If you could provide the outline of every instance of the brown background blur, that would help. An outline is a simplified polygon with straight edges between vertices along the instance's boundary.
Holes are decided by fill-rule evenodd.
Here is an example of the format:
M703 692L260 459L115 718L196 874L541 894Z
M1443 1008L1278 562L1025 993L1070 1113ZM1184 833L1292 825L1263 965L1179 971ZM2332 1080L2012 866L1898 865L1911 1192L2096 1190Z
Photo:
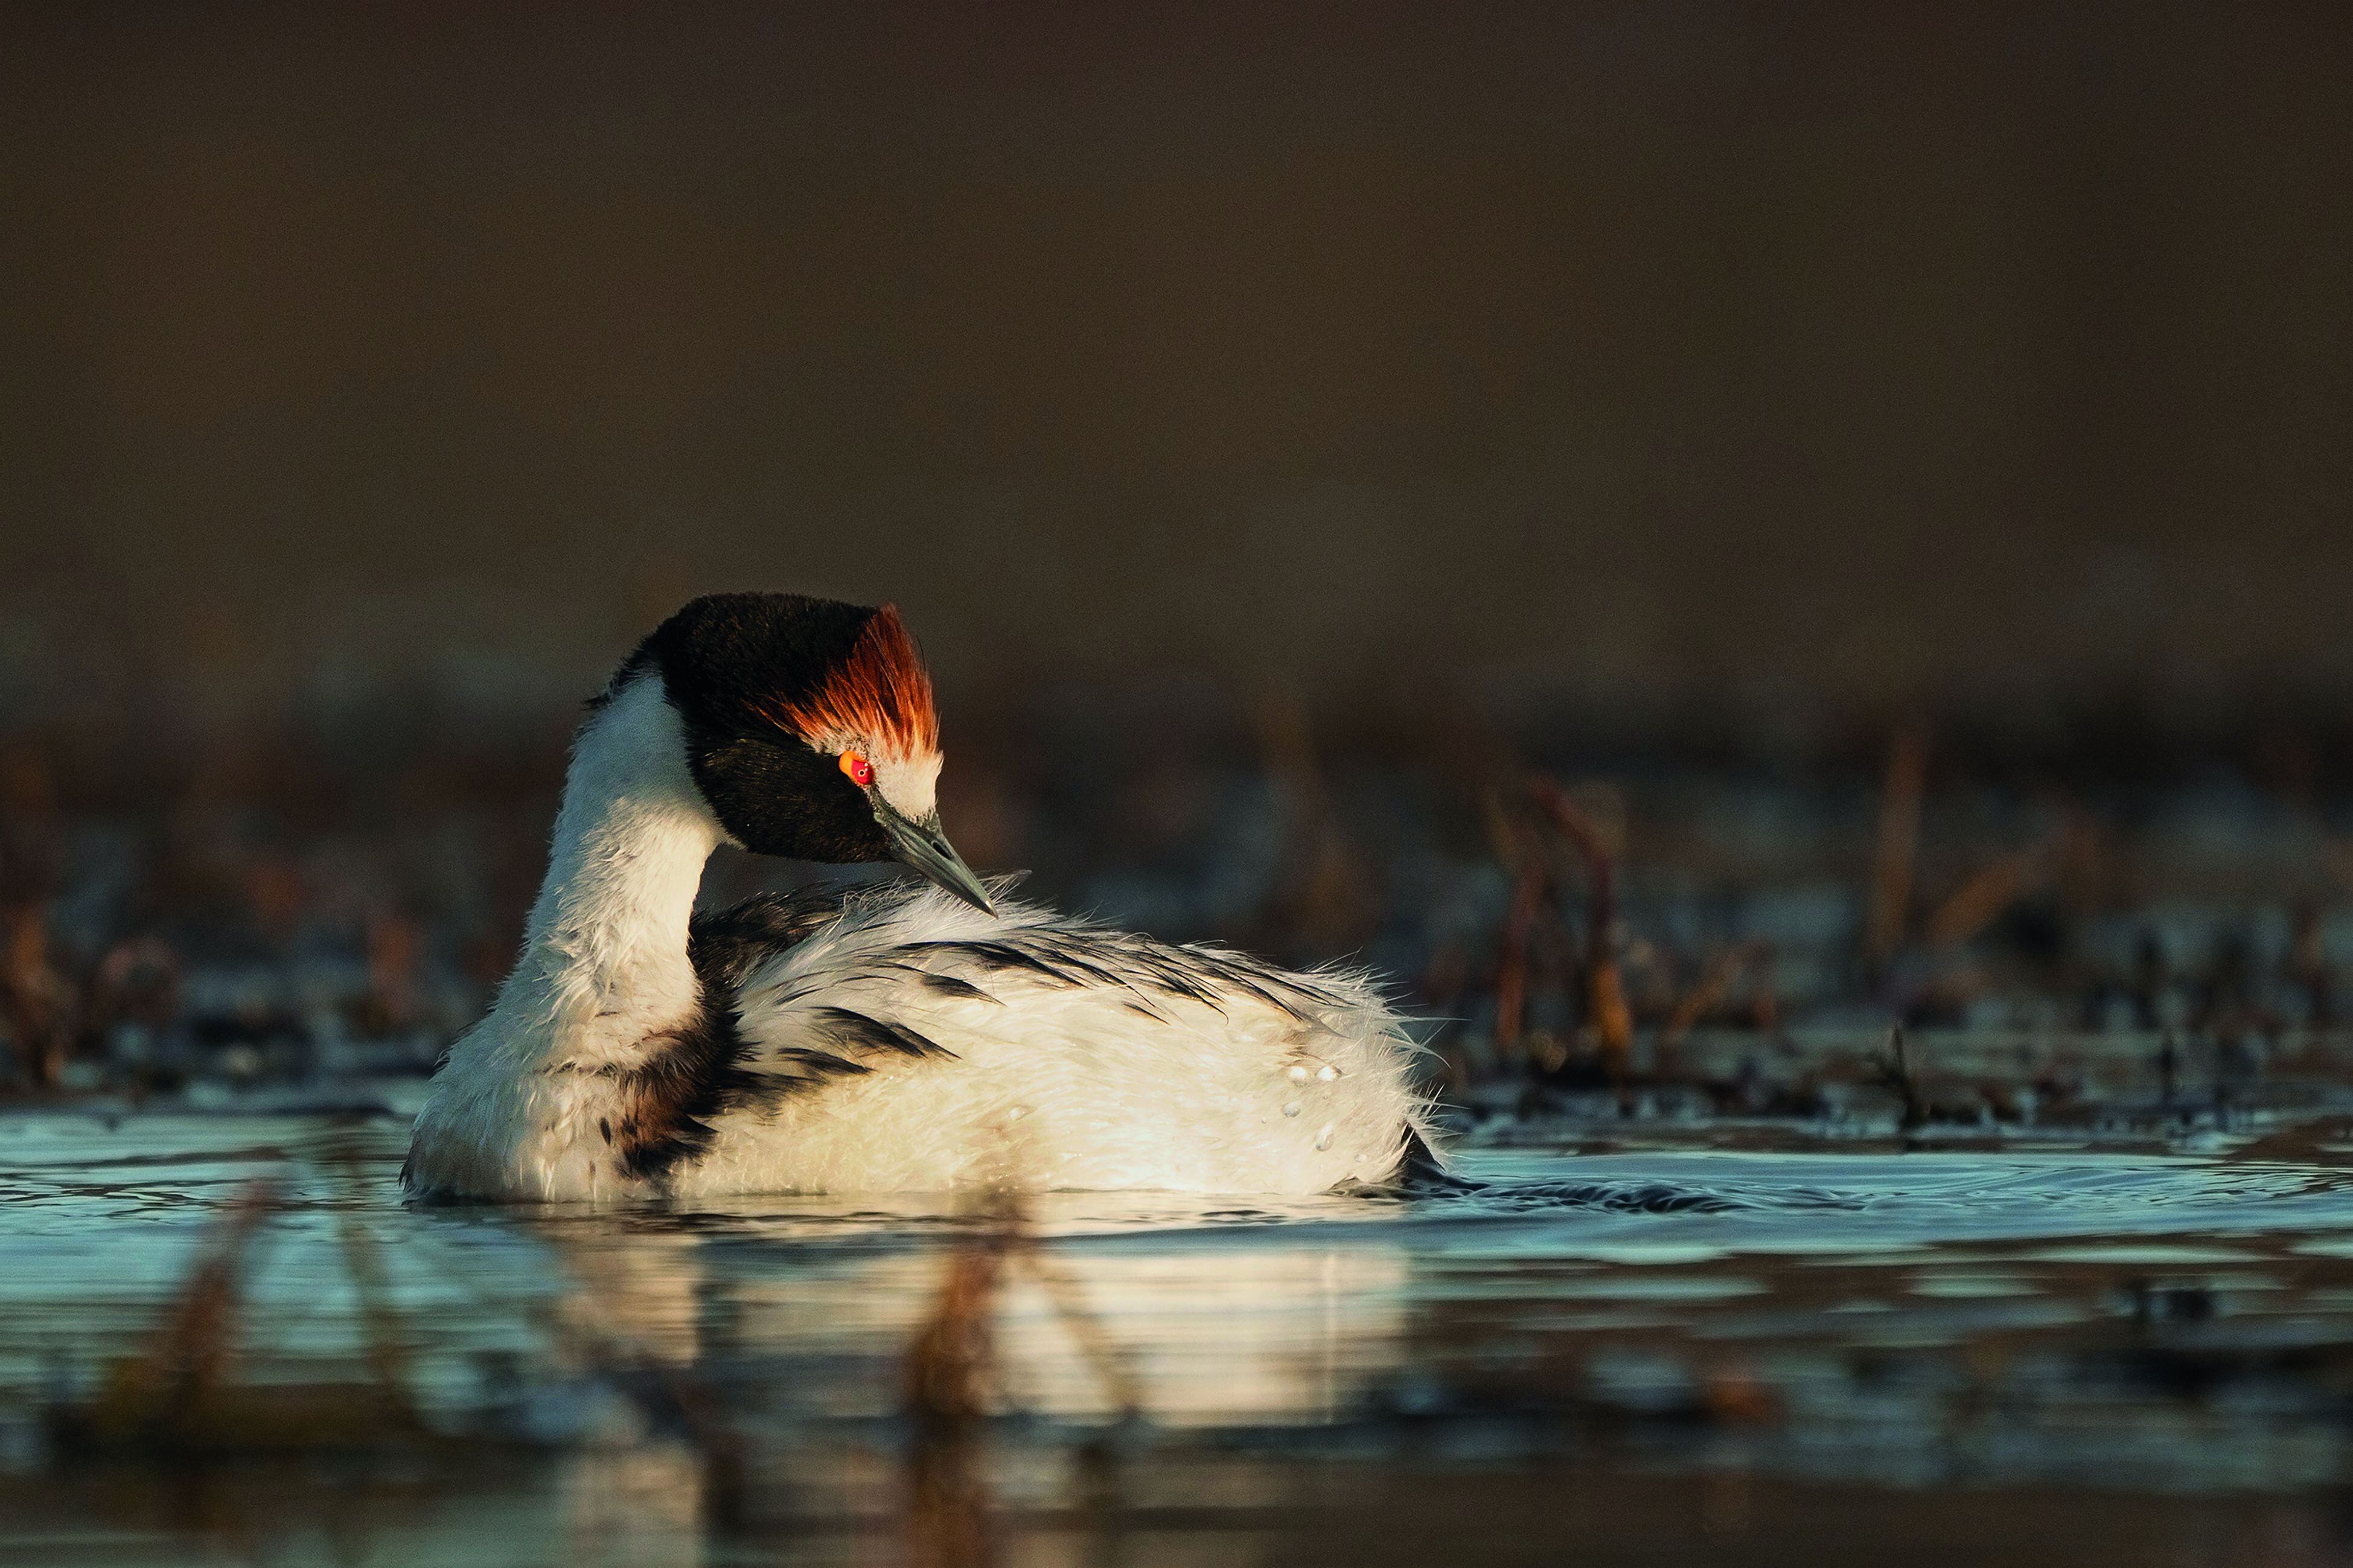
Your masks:
M1335 693L1424 664L1498 688L1639 705L1713 692L1838 707L2131 684L2214 705L2259 686L2353 691L2353 9L2342 5L1662 4L1282 7L393 5L369 16L170 5L6 9L0 79L0 717L157 690L230 709L426 684L514 709L575 694L674 600L706 586L783 585L902 602L951 688L1040 672L1193 668Z

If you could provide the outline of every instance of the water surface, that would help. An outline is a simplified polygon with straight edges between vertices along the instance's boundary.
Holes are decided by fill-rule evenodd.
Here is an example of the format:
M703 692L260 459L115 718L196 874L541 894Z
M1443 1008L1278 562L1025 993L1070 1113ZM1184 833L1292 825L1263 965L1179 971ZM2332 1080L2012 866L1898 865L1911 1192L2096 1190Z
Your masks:
M1469 1191L1403 1199L1039 1194L1018 1230L942 1198L788 1197L611 1210L409 1207L396 1194L400 1123L229 1115L99 1118L61 1112L0 1121L0 1561L1122 1562L1656 1561L1729 1548L1754 1558L1804 1521L1880 1520L1876 1531L1814 1531L1808 1561L1876 1561L1893 1538L2018 1560L2231 1562L2335 1560L2353 1431L2353 1176L2314 1142L2304 1160L2076 1147L1766 1152L1721 1129L1672 1152L1602 1143L1468 1152ZM92 1400L113 1363L147 1344L230 1201L258 1177L279 1183L280 1204L241 1268L232 1376L243 1386L337 1389L380 1375L385 1344L433 1440L372 1445L350 1434L201 1459L61 1450L47 1418ZM907 1362L955 1259L1003 1243L1003 1287L986 1303L988 1420L949 1446L902 1415Z

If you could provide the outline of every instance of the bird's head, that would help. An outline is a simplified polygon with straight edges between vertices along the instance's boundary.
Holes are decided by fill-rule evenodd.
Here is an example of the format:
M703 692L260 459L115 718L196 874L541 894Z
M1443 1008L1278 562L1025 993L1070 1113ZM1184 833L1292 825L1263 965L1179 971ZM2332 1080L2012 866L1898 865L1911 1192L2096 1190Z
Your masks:
M792 595L751 593L708 595L688 603L650 635L615 678L616 689L643 673L659 673L667 702L680 714L693 779L721 826L736 842L755 853L839 864L899 859L966 901L989 910L987 892L942 833L934 792L942 763L931 679L895 606L871 607Z

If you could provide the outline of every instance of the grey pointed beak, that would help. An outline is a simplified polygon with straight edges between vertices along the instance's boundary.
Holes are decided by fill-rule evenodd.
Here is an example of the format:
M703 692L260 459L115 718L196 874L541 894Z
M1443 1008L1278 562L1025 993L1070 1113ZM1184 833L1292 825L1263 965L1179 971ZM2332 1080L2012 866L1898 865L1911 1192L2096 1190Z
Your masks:
M941 832L935 815L926 823L913 822L879 799L874 801L874 815L900 859L935 884L986 912L996 913L983 884Z

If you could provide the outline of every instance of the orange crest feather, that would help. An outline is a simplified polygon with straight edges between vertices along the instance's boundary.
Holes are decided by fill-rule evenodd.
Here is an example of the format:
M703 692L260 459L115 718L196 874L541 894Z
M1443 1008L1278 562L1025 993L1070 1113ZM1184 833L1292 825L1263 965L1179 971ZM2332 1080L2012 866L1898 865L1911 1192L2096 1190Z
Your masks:
M905 756L923 755L937 750L937 726L931 680L916 646L894 605L886 604L869 620L845 659L807 701L786 708L785 720L812 744L857 737Z

